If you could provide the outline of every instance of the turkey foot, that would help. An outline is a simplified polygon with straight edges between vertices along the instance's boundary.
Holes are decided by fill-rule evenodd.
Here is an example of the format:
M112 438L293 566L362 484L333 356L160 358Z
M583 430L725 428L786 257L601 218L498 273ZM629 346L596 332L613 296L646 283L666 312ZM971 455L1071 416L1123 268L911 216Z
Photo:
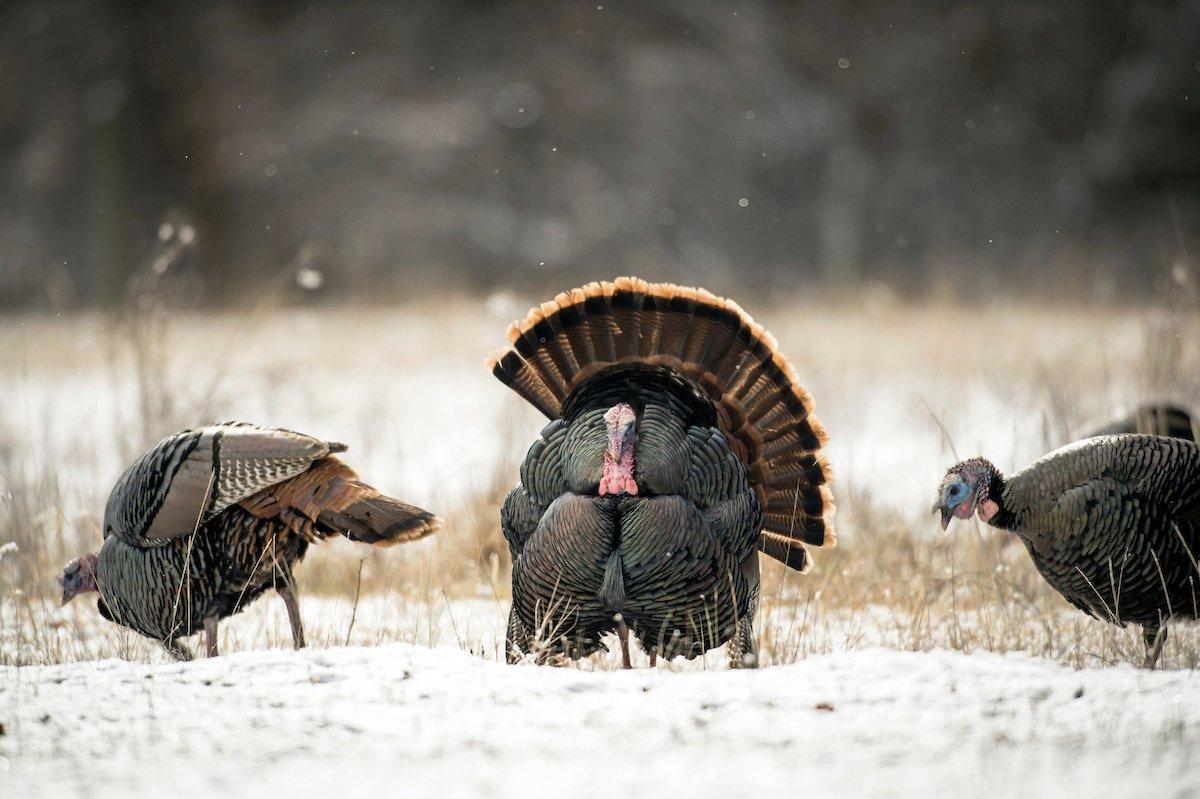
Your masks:
M163 641L163 645L173 659L180 662L187 662L193 660L194 656L190 649L184 644L177 640Z

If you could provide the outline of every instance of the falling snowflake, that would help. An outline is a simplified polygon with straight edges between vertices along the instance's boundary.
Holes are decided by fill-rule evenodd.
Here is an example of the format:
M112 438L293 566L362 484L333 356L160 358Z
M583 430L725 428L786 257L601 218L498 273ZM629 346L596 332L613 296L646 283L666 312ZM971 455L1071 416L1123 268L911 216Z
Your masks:
M1178 261L1172 268L1172 275L1175 282L1181 286L1186 286L1189 281L1189 275L1188 270L1185 264Z
M321 272L310 267L305 267L300 269L296 273L295 278L297 285L306 290L315 290L320 288L323 284L324 279Z

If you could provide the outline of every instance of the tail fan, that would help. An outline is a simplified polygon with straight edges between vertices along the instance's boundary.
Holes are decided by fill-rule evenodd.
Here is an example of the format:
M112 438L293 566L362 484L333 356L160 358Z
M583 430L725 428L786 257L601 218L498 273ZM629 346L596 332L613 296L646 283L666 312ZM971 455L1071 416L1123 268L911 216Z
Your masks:
M772 336L735 303L702 289L651 283L625 276L612 282L595 282L562 294L530 311L525 319L509 327L510 346L495 353L486 361L491 372L550 419L560 419L570 394L594 376L636 364L658 367L682 376L713 404L719 426L742 456L749 478L760 494L766 534L759 547L768 555L796 568L808 564L802 543L829 547L836 542L830 523L834 510L830 489L831 469L820 451L827 434L811 412L813 403Z

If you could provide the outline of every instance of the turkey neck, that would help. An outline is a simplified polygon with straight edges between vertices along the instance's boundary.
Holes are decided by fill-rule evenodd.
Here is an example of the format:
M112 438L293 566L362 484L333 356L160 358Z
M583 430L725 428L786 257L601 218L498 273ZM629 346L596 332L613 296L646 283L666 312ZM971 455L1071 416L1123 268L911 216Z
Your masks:
M993 482L993 498L998 502L999 510L989 523L993 527L1014 533L1029 546L1037 546L1040 552L1051 530L1050 516L1052 500L1043 499L1045 492L1045 478L1032 469L1026 469L1006 479L998 476Z
M998 510L987 523L991 527L1011 532L1025 538L1028 532L1021 528L1022 510L1017 498L1020 494L1019 485L997 473L993 473L989 486L988 498L997 503Z

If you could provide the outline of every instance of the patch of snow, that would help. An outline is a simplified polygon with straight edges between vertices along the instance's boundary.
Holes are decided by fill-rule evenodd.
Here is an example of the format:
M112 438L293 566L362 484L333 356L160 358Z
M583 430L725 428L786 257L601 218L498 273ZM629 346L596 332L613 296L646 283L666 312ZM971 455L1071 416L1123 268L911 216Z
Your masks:
M1145 672L1126 667L1076 671L1028 657L942 652L919 654L875 649L813 657L795 664L754 671L667 671L595 672L498 663L455 650L397 644L373 648L248 652L185 664L146 665L117 660L0 670L0 780L7 796L365 795L511 797L550 794L576 798L643 795L652 788L679 790L696 799L765 792L771 795L935 796L940 795L1177 795L1200 786L1196 760L1200 749L1200 673Z

